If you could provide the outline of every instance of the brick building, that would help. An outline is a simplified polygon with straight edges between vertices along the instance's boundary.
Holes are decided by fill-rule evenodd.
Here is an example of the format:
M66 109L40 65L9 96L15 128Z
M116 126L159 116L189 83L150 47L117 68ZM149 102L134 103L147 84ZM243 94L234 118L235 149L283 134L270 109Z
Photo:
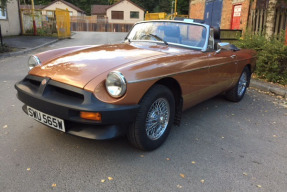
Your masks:
M205 20L207 24L214 26L218 26L224 29L240 29L244 30L247 26L248 17L249 13L250 1L252 0L190 0L190 8L189 17L192 18Z

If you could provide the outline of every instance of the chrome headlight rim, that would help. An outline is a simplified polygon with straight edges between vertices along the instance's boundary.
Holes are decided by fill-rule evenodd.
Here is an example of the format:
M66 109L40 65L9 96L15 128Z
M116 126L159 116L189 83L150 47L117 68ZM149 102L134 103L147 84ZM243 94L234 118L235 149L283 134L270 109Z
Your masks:
M127 82L124 76L121 72L117 71L113 71L111 72L107 75L107 77L105 83L106 89L110 96L114 98L120 98L124 95L125 95L127 88ZM120 87L121 89L119 93L117 94L113 94L113 91L112 93L109 87L110 86L109 83L109 78L113 77L112 76L116 77L117 79L120 83Z
M37 56L33 55L32 54L29 58L28 62L28 66L29 70L30 70L39 65L41 65L41 61L40 60Z

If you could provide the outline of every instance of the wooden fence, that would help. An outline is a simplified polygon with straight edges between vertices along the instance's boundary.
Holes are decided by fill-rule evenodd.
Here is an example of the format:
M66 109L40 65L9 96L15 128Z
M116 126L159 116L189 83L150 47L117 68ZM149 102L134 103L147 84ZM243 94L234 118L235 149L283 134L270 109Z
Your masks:
M107 18L98 18L95 16L83 16L81 17L71 17L71 30L74 31L88 31L107 32L129 32L133 25L134 24L125 24L109 23L107 22Z
M267 10L261 9L257 9L255 10L251 10L250 15L249 27L253 33L257 33L262 34L265 30L265 26L267 18ZM281 31L282 30L286 30L287 20L287 9L284 9L280 8L276 10L275 20L274 35L278 35Z

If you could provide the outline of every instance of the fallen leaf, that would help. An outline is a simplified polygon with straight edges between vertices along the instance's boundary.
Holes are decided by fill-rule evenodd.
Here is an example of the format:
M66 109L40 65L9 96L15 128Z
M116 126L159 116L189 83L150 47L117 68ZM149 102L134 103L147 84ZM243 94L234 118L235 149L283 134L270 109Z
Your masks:
M185 175L181 173L180 172L180 176L183 178L185 178Z
M259 188L263 187L261 185L257 185L258 189Z
M166 158L167 161L171 160L169 159L171 158Z
M111 181L114 179L112 177L108 177L108 180Z
M192 164L196 164L196 162L194 161L192 161Z
M276 136L278 135L273 135L274 138L278 137Z
M177 188L182 188L182 186L181 185L177 185Z
M27 171L30 171L31 169L32 168L27 168Z
M11 105L13 107L16 105Z
M245 172L243 172L243 175L245 176L249 175Z
M7 126L9 125L4 125L3 127L4 129L9 127Z
M201 182L202 184L206 181L202 179L200 182Z
M224 136L223 136L220 138L224 139Z
M104 183L105 181L105 179L103 179L102 178L101 183Z
M56 187L56 184L54 183L53 182L52 187Z
M235 116L235 114L232 114L232 116Z
M145 155L141 155L139 156L143 158L144 156Z

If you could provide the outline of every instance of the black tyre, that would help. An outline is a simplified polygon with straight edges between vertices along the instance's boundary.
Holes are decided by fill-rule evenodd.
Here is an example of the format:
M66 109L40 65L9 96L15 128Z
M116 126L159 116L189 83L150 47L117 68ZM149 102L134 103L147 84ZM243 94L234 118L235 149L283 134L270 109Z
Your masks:
M174 120L175 103L173 94L166 86L160 85L154 85L144 96L140 103L140 108L135 121L130 127L128 133L128 138L131 144L137 148L142 150L149 151L153 150L159 147L166 139L169 133Z
M227 99L234 102L239 102L244 96L248 86L249 86L251 75L251 73L248 67L246 66L243 70L243 71L235 87L234 87L228 91L227 91L225 95L226 99Z

